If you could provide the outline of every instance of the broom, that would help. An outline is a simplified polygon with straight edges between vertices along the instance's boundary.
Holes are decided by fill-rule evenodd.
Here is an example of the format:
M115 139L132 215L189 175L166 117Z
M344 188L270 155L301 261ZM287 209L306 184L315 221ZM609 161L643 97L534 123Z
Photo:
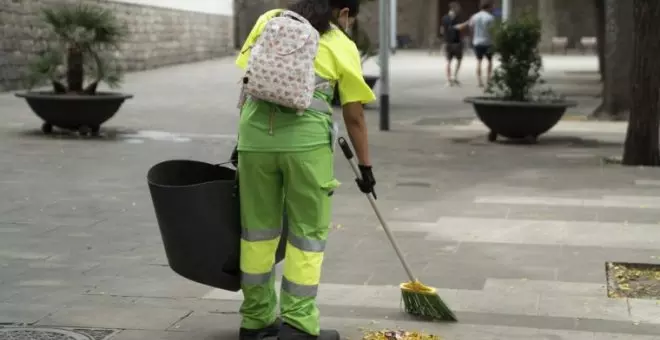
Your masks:
M366 195L372 207L408 276L411 281L400 284L404 306L406 313L416 316L434 320L453 321L457 321L456 316L442 300L437 293L435 288L422 284L413 273L398 245L388 225L376 205L375 195ZM345 138L339 137L338 143L357 178L361 180L361 174L357 165L355 162L353 153Z

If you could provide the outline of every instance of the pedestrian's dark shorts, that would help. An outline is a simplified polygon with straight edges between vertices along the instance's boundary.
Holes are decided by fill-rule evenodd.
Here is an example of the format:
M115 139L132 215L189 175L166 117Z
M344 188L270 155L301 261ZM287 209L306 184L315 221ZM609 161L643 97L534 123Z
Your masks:
M461 60L463 56L463 44L461 43L446 43L445 46L445 52L447 59L451 61L452 59L456 58L457 60Z
M475 55L477 59L478 60L482 60L485 56L487 60L491 61L493 56L492 46L490 45L475 45L474 48Z

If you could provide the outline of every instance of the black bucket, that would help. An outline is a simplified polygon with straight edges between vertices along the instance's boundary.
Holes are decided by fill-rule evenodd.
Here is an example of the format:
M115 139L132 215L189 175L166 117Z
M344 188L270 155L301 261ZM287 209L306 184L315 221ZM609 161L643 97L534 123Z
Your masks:
M150 192L169 265L174 272L190 280L224 290L235 291L240 290L240 237L241 229L239 199L237 192L236 170L224 166L189 160L171 160L157 164L150 169L147 176ZM276 262L280 262L284 256L287 226L284 222L282 236L276 256Z

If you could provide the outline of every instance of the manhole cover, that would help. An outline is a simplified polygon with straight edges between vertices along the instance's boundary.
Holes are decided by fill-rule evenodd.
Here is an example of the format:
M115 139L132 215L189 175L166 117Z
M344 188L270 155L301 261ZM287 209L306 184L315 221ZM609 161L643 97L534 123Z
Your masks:
M0 340L101 340L106 339L115 332L114 330L98 329L75 329L71 330L55 328L30 328L9 327L5 328L0 328Z

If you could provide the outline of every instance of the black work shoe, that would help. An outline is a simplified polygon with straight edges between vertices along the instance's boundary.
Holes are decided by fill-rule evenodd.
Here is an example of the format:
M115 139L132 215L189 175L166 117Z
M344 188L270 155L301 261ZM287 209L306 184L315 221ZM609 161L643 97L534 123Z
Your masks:
M276 337L279 333L282 324L280 319L278 318L273 324L264 328L260 329L250 329L240 328L239 335L239 340L260 340L272 337Z
M321 330L319 335L315 336L304 332L293 327L283 322L278 337L279 340L312 340L316 339L321 340L340 340L340 336L338 332L334 330Z

